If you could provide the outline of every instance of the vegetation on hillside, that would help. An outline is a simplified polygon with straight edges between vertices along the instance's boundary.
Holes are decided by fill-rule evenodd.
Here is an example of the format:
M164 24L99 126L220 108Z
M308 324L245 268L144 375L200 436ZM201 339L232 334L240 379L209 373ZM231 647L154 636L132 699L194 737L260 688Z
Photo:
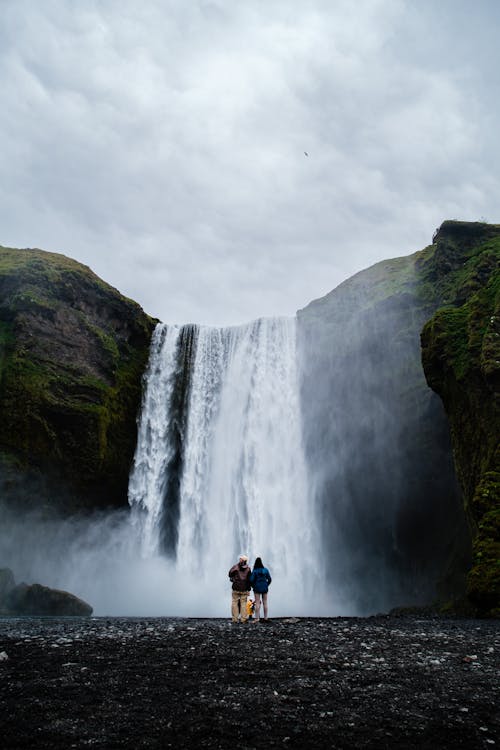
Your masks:
M424 369L428 383L442 398L450 424L456 469L464 494L464 502L473 537L473 560L467 583L467 597L479 613L500 616L500 414L499 395L500 373L500 226L459 222L444 222L435 239L435 251L420 268L424 284L439 294L442 304L422 331L422 353Z
M68 509L125 503L128 473L135 445L137 416L141 393L141 380L147 360L150 338L154 323L139 306L102 281L88 268L64 256L39 250L20 250L0 247L0 442L0 460L3 470L2 495L17 501L27 488L32 496L24 499L30 504L62 504Z

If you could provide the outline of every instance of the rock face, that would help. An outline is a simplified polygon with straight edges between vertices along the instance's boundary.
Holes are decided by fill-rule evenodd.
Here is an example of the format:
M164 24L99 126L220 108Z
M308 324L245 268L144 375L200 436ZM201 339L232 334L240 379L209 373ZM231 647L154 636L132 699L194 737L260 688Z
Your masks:
M500 409L499 396L500 374L500 226L454 222L445 222L435 238L435 252L422 267L425 284L439 290L442 306L425 326L422 333L423 364L428 383L442 398L450 425L457 473L463 490L465 507L473 538L473 561L467 580L467 596L481 613L500 616Z
M136 442L136 419L141 399L141 378L147 362L151 334L155 323L139 306L102 281L86 267L64 256L31 249L19 250L0 247L0 497L14 506L55 507L68 511L126 504L128 475Z
M360 273L298 313L305 442L324 534L326 575L345 596L354 600L362 613L385 610L399 604L418 604L455 597L463 593L465 573L470 563L470 539L453 465L448 426L441 402L426 383L421 363L420 329L439 306L439 294L433 286L423 284L422 267L435 253L435 245L411 256L382 262Z
M25 583L15 585L14 578L11 569L0 569L0 614L14 616L90 616L93 610L91 606L79 598L68 592L50 588L39 584L33 584L29 585ZM2 582L6 582L6 586L2 588Z
M300 342L306 447L310 457L317 498L323 516L325 541L330 550L328 574L352 591L369 608L371 592L387 586L389 601L409 602L455 599L455 605L482 615L500 614L500 476L498 387L500 380L500 226L446 221L435 235L431 246L409 257L384 261L348 280L331 293L299 312ZM442 398L442 405L429 386Z

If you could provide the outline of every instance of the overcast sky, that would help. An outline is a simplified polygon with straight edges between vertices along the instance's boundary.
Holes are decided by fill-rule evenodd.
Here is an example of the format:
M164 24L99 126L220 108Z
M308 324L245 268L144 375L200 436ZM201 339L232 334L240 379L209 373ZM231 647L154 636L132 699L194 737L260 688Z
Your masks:
M429 244L434 230L446 218L500 222L500 88L500 2L493 0L206 0L0 0L0 244L61 252L90 266L97 274L163 321L233 324L261 316L290 315L358 271L382 259L408 254Z

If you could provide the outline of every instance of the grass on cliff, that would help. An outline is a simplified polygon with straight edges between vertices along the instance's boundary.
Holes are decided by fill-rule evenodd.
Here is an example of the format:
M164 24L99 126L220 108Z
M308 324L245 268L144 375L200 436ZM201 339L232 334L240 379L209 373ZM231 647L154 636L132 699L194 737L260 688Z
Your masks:
M87 487L92 494L96 485L108 488L110 495L123 493L135 445L136 419L141 399L141 379L148 359L150 336L155 324L138 305L104 282L87 267L63 255L36 250L18 250L0 247L0 449L0 453L13 457L27 467L56 467L73 486Z
M94 283L103 287L110 287L102 280L88 267L62 254L48 252L37 249L17 249L0 246L0 276L19 274L28 279L35 284L34 293L37 289L36 282L46 279L52 282L60 282L63 278L65 273L69 272L83 274L90 277Z
M473 533L473 560L467 583L467 595L480 614L500 615L500 406L498 400L498 390L500 383L500 226L448 224L422 271L424 282L436 285L442 305L424 327L422 335L424 368L428 382L442 397L451 427L456 465L464 493L465 506Z
M330 318L343 313L338 308L337 301L340 297L339 292L342 291L343 304L350 299L356 306L357 313L363 310L369 310L384 300L403 294L414 291L417 278L415 268L417 260L428 250L424 250L411 255L382 261L352 276L323 297L312 301L308 306L299 312L300 316L306 313L309 318L316 318L325 324L325 317Z

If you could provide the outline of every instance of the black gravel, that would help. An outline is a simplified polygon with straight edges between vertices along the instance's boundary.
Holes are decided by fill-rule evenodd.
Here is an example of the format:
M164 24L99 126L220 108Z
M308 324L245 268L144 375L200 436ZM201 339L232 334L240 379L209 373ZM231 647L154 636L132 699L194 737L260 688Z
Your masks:
M5 748L192 748L201 747L226 748L419 748L493 748L500 745L499 622L429 618L374 617L370 618L281 619L259 624L232 625L229 620L101 618L85 619L0 619L0 747Z

